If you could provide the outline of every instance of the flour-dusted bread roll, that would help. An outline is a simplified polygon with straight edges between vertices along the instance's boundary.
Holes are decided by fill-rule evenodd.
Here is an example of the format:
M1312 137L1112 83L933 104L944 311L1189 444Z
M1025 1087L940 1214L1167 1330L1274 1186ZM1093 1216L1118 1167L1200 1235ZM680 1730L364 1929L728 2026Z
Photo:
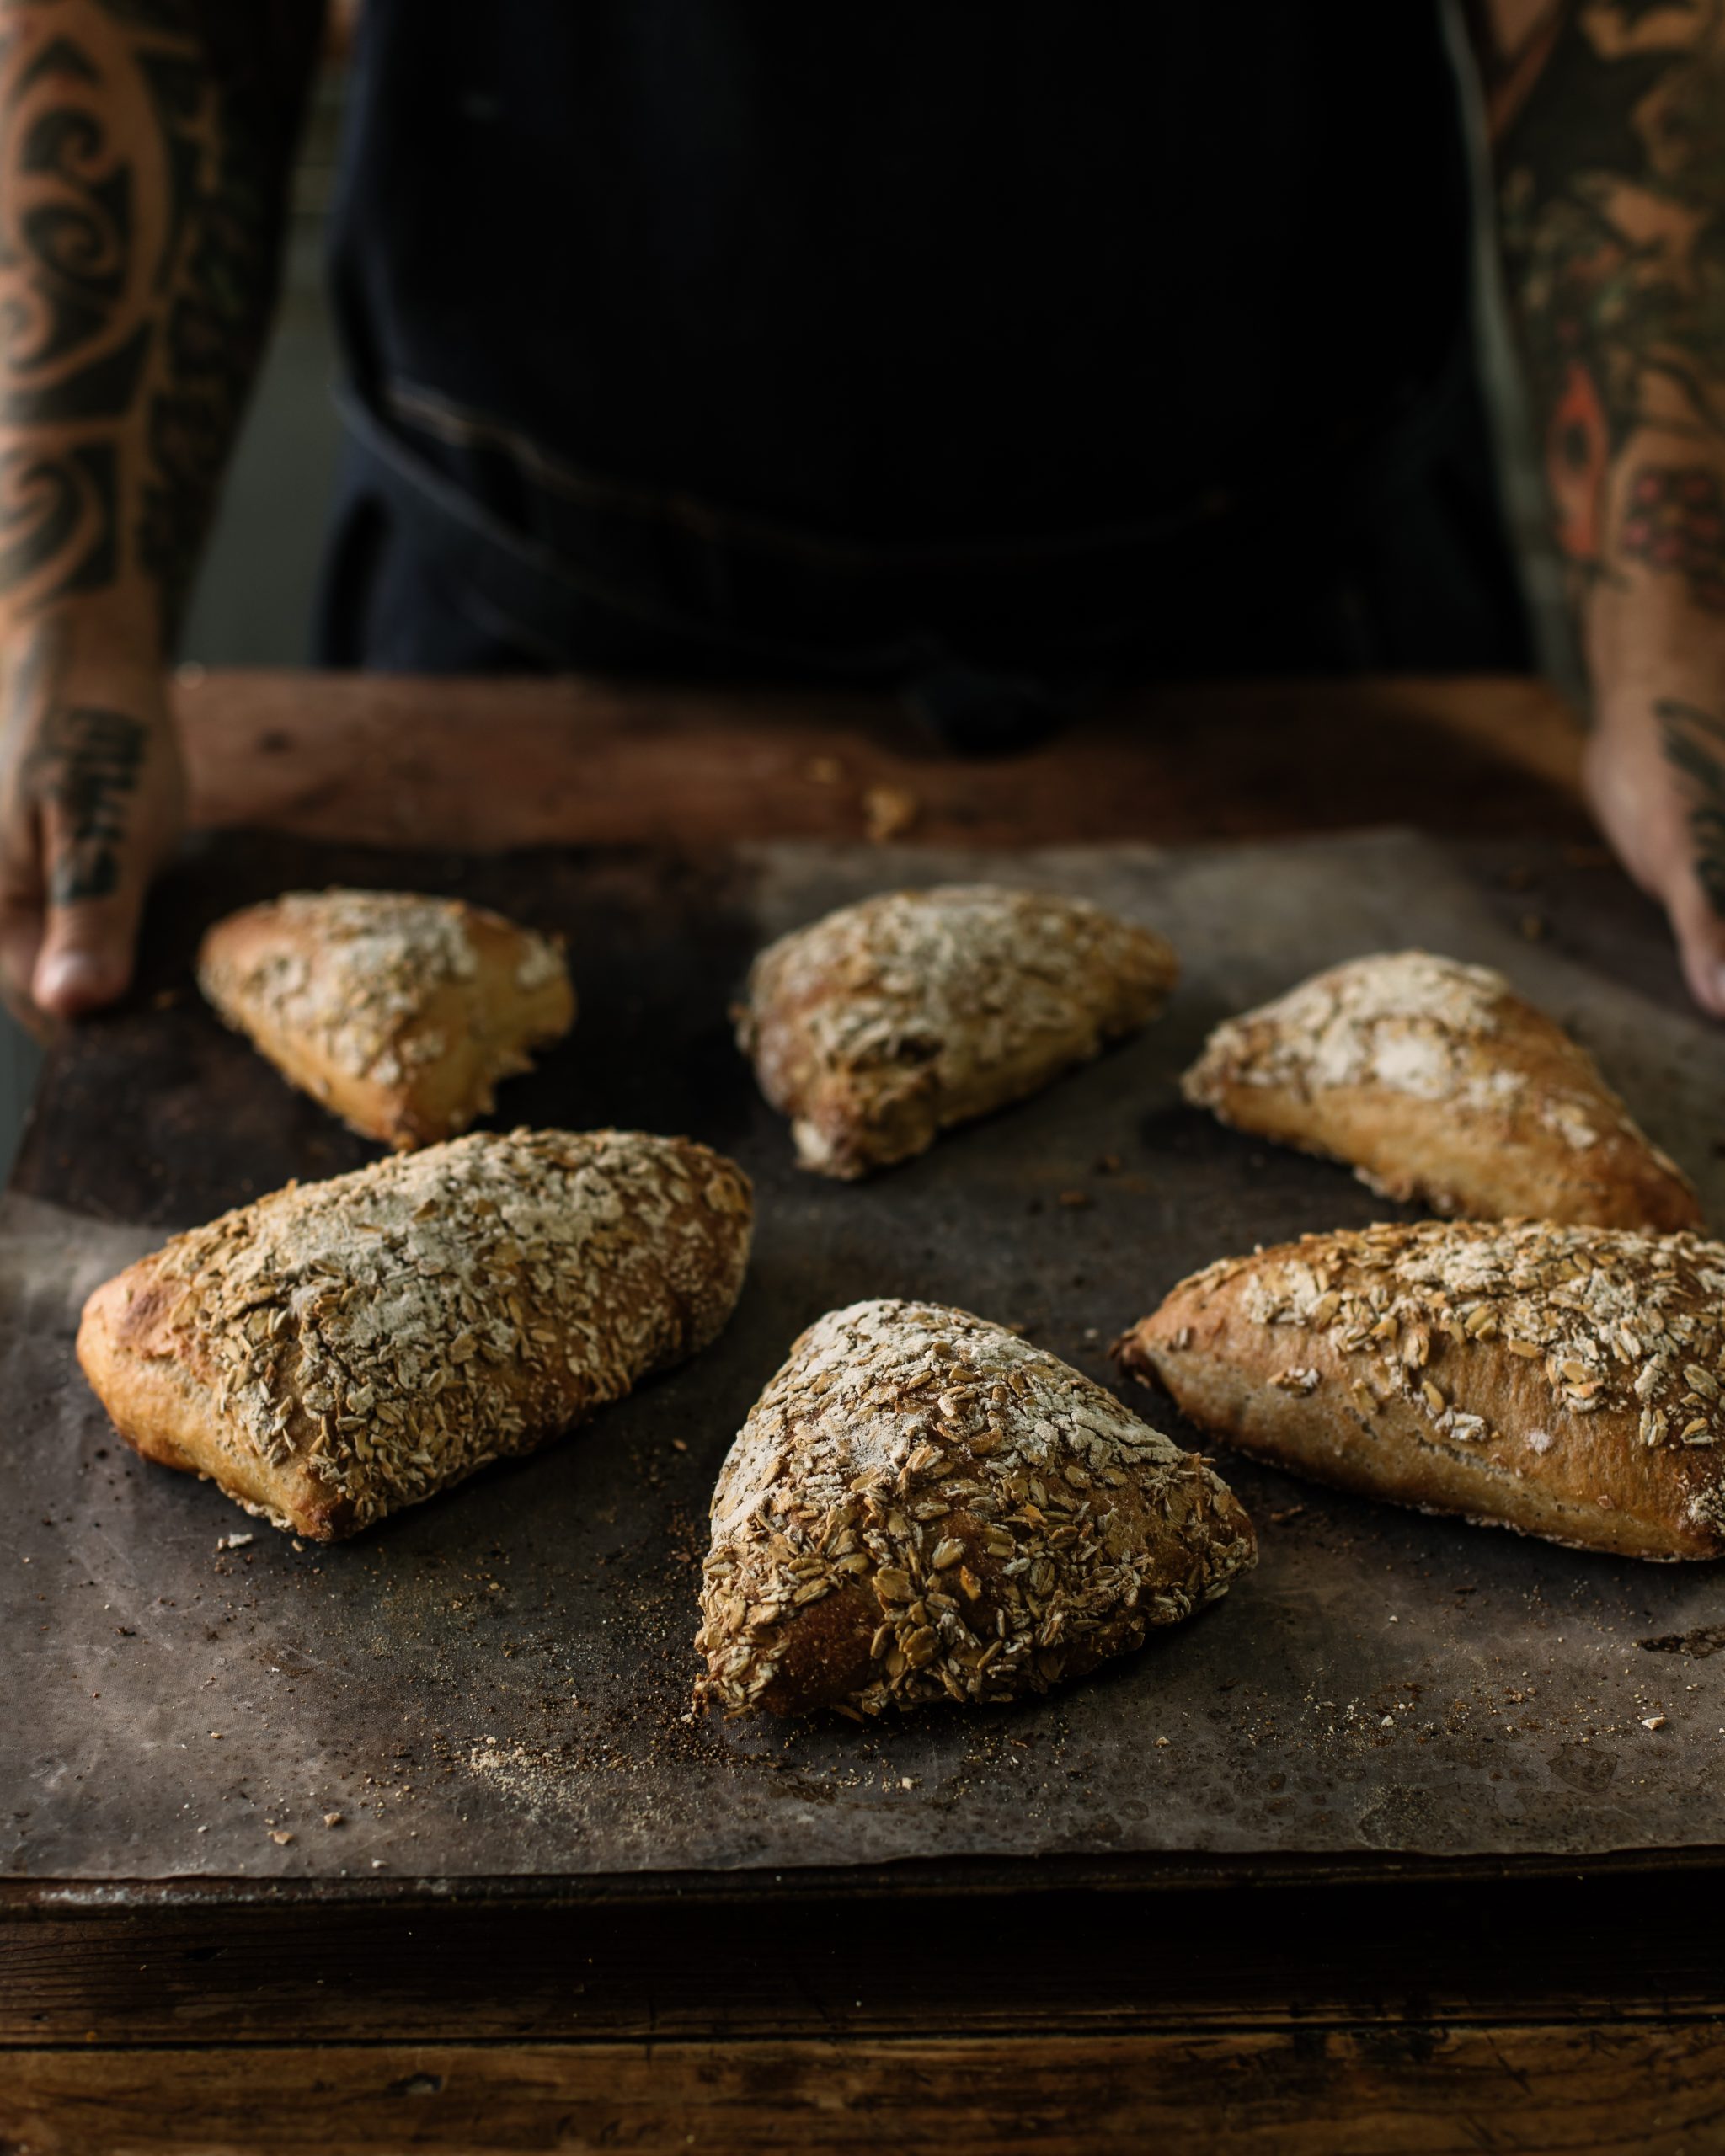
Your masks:
M749 1181L732 1162L689 1141L620 1131L473 1135L311 1186L291 1186L174 1240L94 1291L85 1307L77 1348L85 1374L122 1435L147 1458L214 1478L229 1496L284 1529L323 1540L347 1535L505 1455L526 1453L708 1343L725 1324L744 1279L752 1221Z
M1217 1264L1187 1280L1116 1347L1123 1366L1141 1378L1157 1377L1192 1421L1249 1453L1344 1488L1580 1546L1649 1559L1711 1558L1725 1550L1725 1246L1695 1237L1521 1222L1502 1225L1418 1224L1322 1235Z
M1078 1372L1005 1330L953 1308L915 1302L873 1300L828 1314L804 1334L747 1418L718 1480L697 1643L708 1664L702 1692L733 1714L759 1707L787 1715L830 1707L866 1715L930 1701L995 1701L1045 1690L1141 1643L1147 1628L1172 1624L1219 1596L1257 1555L1252 1524L1224 1482Z
M1675 1165L1648 1143L1588 1054L1551 1020L1516 995L1498 973L1415 950L1359 958L1317 975L1276 1001L1220 1027L1183 1081L1187 1097L1239 1129L1353 1164L1362 1180L1381 1196L1427 1203L1439 1212L1487 1219L1531 1216L1566 1222L1669 1231L1701 1225L1696 1194Z
M1156 1015L1178 976L1178 963L1171 946L1154 931L1115 918L1083 900L1035 890L958 885L880 895L841 910L768 947L756 960L738 1018L740 1040L772 1105L790 1117L799 1165L836 1177L853 1179L925 1151L942 1130L1028 1095Z
M230 915L207 931L199 956L198 980L211 1004L294 1084L313 1096L359 1133L402 1150L450 1138L493 1107L495 1081L531 1069L529 1051L561 1038L574 1022L574 1001L562 952L553 941L460 900L398 893L335 889L289 894Z

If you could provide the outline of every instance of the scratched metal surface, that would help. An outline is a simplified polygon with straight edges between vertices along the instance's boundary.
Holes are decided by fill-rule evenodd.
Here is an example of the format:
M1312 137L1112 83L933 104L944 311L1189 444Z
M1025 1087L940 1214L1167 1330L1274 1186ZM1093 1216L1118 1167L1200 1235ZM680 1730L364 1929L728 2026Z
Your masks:
M1657 921L1609 874L1525 851L1450 857L1413 838L1376 836L1178 855L1114 848L1012 859L772 846L700 868L640 853L462 862L224 842L171 884L154 910L141 994L56 1053L0 1225L0 1559L11 1707L0 1749L8 1875L41 1880L604 1875L996 1855L1561 1854L1725 1844L1725 1605L1719 1567L1638 1567L1369 1505L1221 1458L1261 1527L1262 1566L1211 1613L1046 1704L874 1726L723 1726L688 1718L695 1588L706 1497L732 1432L798 1328L826 1306L885 1291L944 1298L1012 1321L1106 1380L1105 1343L1185 1272L1220 1252L1382 1211L1343 1171L1252 1145L1178 1104L1176 1075L1216 1017L1346 953L1417 941L1498 964L1583 1036L1724 1219L1720 1038L1685 1015ZM334 1549L297 1548L199 1483L138 1463L113 1438L69 1357L81 1295L162 1234L292 1176L333 1173L368 1155L209 1018L189 989L185 961L206 918L282 885L334 878L455 889L568 931L585 1009L575 1036L507 1097L507 1119L686 1129L738 1154L759 1182L759 1251L741 1308L718 1348L563 1444ZM1049 881L1162 926L1183 953L1187 975L1166 1020L1097 1065L860 1189L800 1177L727 1038L724 1002L759 939L884 883L982 873Z

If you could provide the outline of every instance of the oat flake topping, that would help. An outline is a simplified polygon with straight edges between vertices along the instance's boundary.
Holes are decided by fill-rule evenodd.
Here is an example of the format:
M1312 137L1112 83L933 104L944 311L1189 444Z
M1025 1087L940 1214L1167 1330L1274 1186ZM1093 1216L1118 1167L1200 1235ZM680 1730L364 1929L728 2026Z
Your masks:
M291 1187L174 1240L160 1256L156 1277L186 1290L168 1321L196 1374L212 1385L242 1444L278 1465L297 1458L366 1523L620 1397L642 1376L707 1344L729 1315L746 1262L750 1205L746 1179L729 1161L689 1142L620 1131L466 1136L307 1187Z
M908 1022L937 1053L952 1054L961 1041L980 1063L996 1062L1022 1036L1069 1026L1079 980L1096 950L1146 936L1086 901L1059 894L986 885L953 885L889 894L842 910L770 947L756 962L756 986L770 973L774 995L797 1007L808 997L813 1005L809 1021L817 1056L826 1063L862 1065L899 1052Z
M1386 1225L1305 1239L1275 1262L1231 1257L1206 1269L1190 1285L1217 1285L1250 1267L1244 1310L1254 1324L1295 1326L1323 1337L1338 1353L1370 1358L1354 1385L1364 1413L1375 1399L1400 1392L1452 1442L1487 1442L1498 1436L1479 1415L1459 1412L1450 1401L1442 1367L1444 1345L1497 1342L1541 1373L1553 1407L1582 1416L1605 1407L1632 1413L1645 1446L1710 1447L1725 1439L1725 1246L1689 1234L1648 1235L1629 1231L1524 1222ZM1292 1390L1310 1390L1292 1363L1283 1381ZM1537 1451L1549 1449L1551 1433L1537 1428L1528 1440Z
M473 978L478 963L464 907L457 901L413 894L335 889L285 894L275 904L282 928L315 935L313 953L279 948L264 952L232 985L234 995L255 1001L272 1029L314 1040L330 1061L350 1076L395 1085L405 1076L400 1034L420 1013L430 990ZM562 957L548 940L522 929L529 944L516 973L516 986L524 992L545 985L563 969ZM430 1060L447 1045L440 1037L412 1043L409 1061Z
M1187 1081L1188 1097L1210 1106L1226 1085L1274 1086L1308 1098L1334 1087L1375 1085L1394 1092L1485 1112L1516 1110L1529 1104L1529 1080L1518 1070L1482 1068L1482 1052L1503 1030L1507 1008L1518 1003L1509 981L1494 970L1417 950L1362 958L1322 973L1278 999L1217 1027ZM1598 1143L1603 1123L1635 1132L1620 1104L1604 1090L1589 1058L1570 1043L1576 1065L1574 1091L1552 1091L1544 1083L1535 1107L1541 1122L1578 1151Z
M769 946L754 962L738 1035L769 1099L793 1116L795 1139L804 1164L843 1173L850 1155L880 1164L867 1134L846 1126L886 1113L903 1091L927 1097L932 1132L1001 1101L998 1073L1017 1069L1011 1091L1019 1095L1155 1016L1178 971L1174 952L1156 933L1065 894L987 885L953 885L885 894L843 908Z
M1250 1529L1217 1477L1081 1374L1000 1327L946 1305L889 1300L862 1303L825 1315L804 1335L754 1407L718 1479L702 1598L711 1694L731 1713L749 1708L773 1683L782 1647L778 1620L850 1580L873 1588L884 1614L872 1646L873 1674L850 1698L863 1713L939 1699L985 1700L1046 1689L1087 1636L1135 1613L1148 1625L1171 1624L1220 1594L1255 1553ZM1183 1550L1178 1566L1149 1550L1140 1523L1146 1511L1172 1518ZM964 1560L972 1546L1000 1575L986 1593Z

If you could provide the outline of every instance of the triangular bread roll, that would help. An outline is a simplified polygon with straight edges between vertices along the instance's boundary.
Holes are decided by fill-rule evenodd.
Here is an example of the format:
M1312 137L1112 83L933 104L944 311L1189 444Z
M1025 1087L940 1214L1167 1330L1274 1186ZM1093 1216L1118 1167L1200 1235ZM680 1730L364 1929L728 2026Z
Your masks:
M1272 1003L1222 1024L1183 1081L1186 1097L1240 1129L1347 1162L1381 1196L1426 1203L1438 1212L1483 1219L1537 1217L1562 1222L1671 1231L1701 1225L1699 1201L1680 1170L1642 1135L1589 1056L1551 1019L1515 995L1501 974L1422 951L1362 957L1315 976Z
M86 1305L77 1343L83 1369L124 1438L148 1459L212 1477L229 1496L284 1529L323 1540L347 1535L501 1457L529 1451L713 1340L733 1309L748 1260L752 1213L748 1180L733 1163L694 1143L621 1131L473 1135L311 1186L291 1186L174 1240L95 1291Z
M708 1663L703 1693L733 1714L759 1707L786 1715L831 1707L863 1715L930 1701L986 1702L1044 1691L1141 1643L1149 1627L1172 1624L1219 1596L1257 1555L1252 1524L1224 1482L1078 1372L998 1326L937 1304L873 1300L830 1313L805 1331L752 1411L720 1470L697 1644Z
M979 884L886 894L840 910L774 943L756 958L738 1017L739 1038L772 1105L790 1117L799 1165L830 1176L850 1180L926 1151L943 1130L1028 1095L1156 1015L1178 974L1173 949L1153 931L1114 918L1086 901L1044 892Z
M493 1107L494 1081L531 1068L529 1051L561 1038L574 1022L574 1000L560 949L551 940L463 901L403 893L334 889L290 894L227 917L206 933L197 966L200 985L211 1003L296 1086L312 1094L356 1131L402 1150L450 1138Z
M1124 1367L1145 1380L1158 1378L1190 1420L1240 1449L1324 1482L1430 1511L1452 1512L1567 1544L1649 1559L1711 1558L1725 1553L1725 1246L1696 1237L1519 1223L1391 1225L1318 1236L1215 1264L1183 1283L1114 1349Z

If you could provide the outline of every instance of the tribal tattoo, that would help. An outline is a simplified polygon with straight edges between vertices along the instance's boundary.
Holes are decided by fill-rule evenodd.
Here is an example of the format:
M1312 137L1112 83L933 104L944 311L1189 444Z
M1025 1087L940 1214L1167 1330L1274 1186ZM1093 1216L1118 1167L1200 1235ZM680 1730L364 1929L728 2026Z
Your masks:
M312 47L303 34L294 45L301 71L275 67L283 0L222 0L208 13L221 32L206 37L196 0L0 0L0 607L17 616L69 595L104 591L134 571L153 587L166 642L180 616L222 467L260 349L275 283L287 164ZM317 0L304 0L297 13L315 22Z
M1715 913L1725 919L1725 718L1681 700L1661 697L1653 707L1660 726L1663 752L1680 784L1685 799L1696 875Z
M1682 573L1701 605L1725 611L1725 552L1708 536L1719 509L1717 482L1702 498L1698 483L1725 467L1725 0L1573 0L1540 33L1550 50L1499 145L1501 221L1511 298L1523 339L1557 541L1581 582L1613 574L1619 554ZM1632 437L1669 436L1680 462L1648 465L1621 495L1620 461Z
M46 894L51 904L67 904L110 895L120 885L120 846L125 837L130 805L148 748L147 729L141 721L115 711L83 706L51 707L45 716L31 755L29 776L35 797L57 810L61 828Z

